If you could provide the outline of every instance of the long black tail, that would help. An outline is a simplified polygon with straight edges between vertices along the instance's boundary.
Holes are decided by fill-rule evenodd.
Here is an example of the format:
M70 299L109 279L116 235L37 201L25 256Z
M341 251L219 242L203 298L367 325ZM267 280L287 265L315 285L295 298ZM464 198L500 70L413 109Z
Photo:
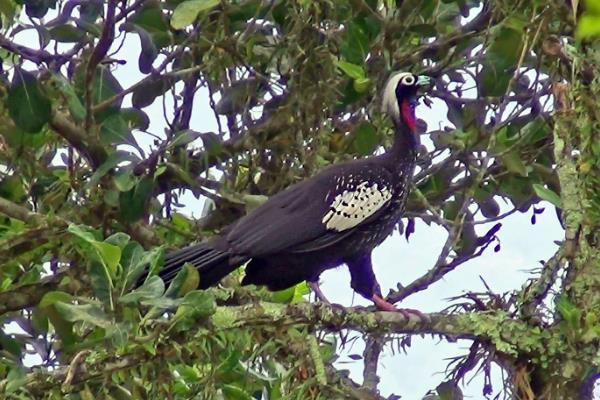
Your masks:
M207 243L201 243L199 244L183 248L167 254L163 268L159 271L159 276L164 281L166 286L173 280L185 263L190 263L198 270L200 277L199 289L205 289L217 283L224 277L236 269L238 265L231 265L229 253L216 250Z

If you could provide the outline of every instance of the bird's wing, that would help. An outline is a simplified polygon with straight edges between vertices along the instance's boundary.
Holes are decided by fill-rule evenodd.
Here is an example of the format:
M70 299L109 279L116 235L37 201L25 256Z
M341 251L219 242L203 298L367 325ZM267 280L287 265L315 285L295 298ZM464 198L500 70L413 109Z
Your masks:
M311 178L294 185L272 197L253 212L239 220L228 233L226 239L234 253L251 257L278 253L284 251L308 251L326 247L343 239L357 227L368 223L377 217L389 204L392 197L392 177L389 171L371 159L367 159L334 166Z

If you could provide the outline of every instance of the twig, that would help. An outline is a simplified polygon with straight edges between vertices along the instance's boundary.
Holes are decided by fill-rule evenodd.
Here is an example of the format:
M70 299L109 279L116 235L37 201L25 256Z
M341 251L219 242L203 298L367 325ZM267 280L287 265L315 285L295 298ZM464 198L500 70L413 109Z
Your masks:
M456 258L447 264L445 260L450 251L454 239L453 230L449 234L446 242L434 266L425 274L415 280L408 285L394 292L387 296L387 300L391 303L396 303L413 294L427 289L430 285L442 279L445 275L466 262L483 254L483 253L492 242L492 239L481 245L477 251L467 256Z
M80 365L85 361L85 357L92 353L90 349L86 349L79 352L74 356L66 370L66 375L63 383L62 384L62 391L68 391L73 382L76 381L76 375L80 370Z
M86 117L85 122L86 132L89 132L93 120L92 99L93 83L95 76L96 68L106 55L114 39L115 23L115 15L117 0L109 0L107 5L105 21L103 30L99 40L92 53L87 64L86 70L85 89Z

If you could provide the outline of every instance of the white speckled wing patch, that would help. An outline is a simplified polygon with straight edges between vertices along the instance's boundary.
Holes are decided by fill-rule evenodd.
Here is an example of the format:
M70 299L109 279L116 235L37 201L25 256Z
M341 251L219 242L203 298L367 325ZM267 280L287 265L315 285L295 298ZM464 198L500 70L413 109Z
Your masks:
M355 227L384 206L392 198L392 193L387 187L378 185L377 183L362 182L352 190L345 190L336 196L330 206L330 210L325 215L322 220L328 230L343 231Z

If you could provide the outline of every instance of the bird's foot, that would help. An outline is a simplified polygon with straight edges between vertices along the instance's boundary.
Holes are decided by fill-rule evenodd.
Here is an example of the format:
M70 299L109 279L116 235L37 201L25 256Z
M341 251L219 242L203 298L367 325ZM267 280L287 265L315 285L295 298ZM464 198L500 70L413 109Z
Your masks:
M416 316L422 320L426 320L429 318L419 311L414 309L404 308L397 308L394 304L390 303L375 293L372 297L372 301L375 303L376 307L383 311L393 312L397 312L402 314L405 318L409 319L411 315Z
M331 303L324 294L320 288L319 284L320 283L316 282L309 281L308 284L309 287L313 292L318 300L326 304L331 305Z

